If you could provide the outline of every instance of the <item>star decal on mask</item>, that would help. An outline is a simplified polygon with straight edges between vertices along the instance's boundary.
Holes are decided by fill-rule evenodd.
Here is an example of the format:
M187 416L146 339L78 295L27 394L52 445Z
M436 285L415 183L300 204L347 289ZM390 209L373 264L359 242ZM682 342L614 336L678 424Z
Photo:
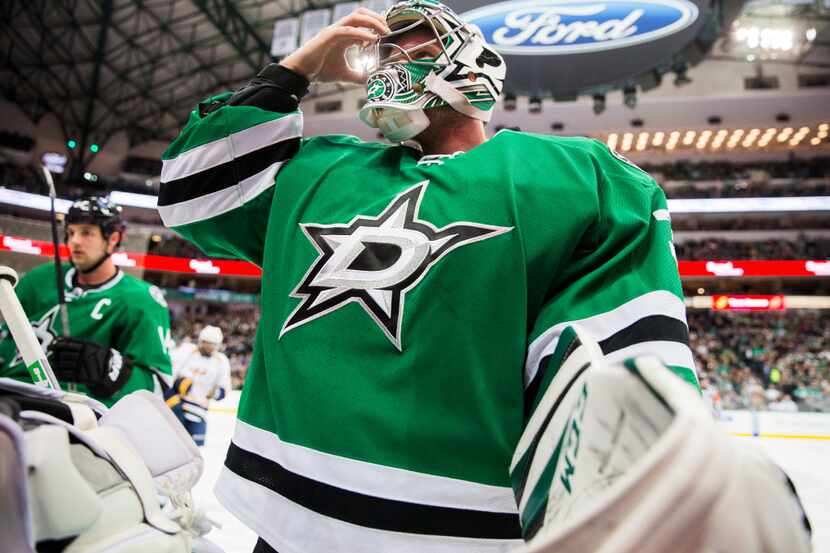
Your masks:
M291 330L353 302L360 305L397 349L401 350L401 329L406 293L415 287L441 258L457 248L509 232L514 228L459 221L439 229L429 222L418 218L421 201L430 181L423 181L396 196L377 217L357 215L348 224L317 224L299 223L302 231L319 254L290 296L302 300L284 323L279 338Z

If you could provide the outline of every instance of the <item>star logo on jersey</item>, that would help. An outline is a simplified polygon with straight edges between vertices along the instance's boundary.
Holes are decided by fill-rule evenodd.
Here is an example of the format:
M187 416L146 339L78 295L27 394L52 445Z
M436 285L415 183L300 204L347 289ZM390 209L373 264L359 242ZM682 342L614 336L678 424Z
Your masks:
M32 328L38 340L43 351L47 351L49 346L57 335L54 324L58 321L59 305L56 305L50 309L37 321L31 322ZM24 361L19 350L9 366L14 366Z
M348 224L300 224L301 229L319 254L290 296L302 300L284 323L280 335L353 302L359 304L395 346L401 351L401 330L406 294L416 286L439 260L455 249L509 232L512 228L460 221L439 229L429 222L418 218L421 200L430 181L423 181L396 196L377 217L357 215Z

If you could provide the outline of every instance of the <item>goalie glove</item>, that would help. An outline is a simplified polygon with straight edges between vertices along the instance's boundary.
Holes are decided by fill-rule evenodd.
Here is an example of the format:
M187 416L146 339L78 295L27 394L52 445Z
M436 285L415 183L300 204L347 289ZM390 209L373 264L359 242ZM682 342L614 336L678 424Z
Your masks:
M49 352L51 356L50 363L59 381L66 381L85 385L95 397L105 399L111 397L122 388L132 373L132 359L122 356L117 350L105 347L91 341L69 337L58 337L49 345Z
M724 435L695 390L654 357L640 357L616 364L606 363L598 345L578 327L570 351L546 389L541 390L513 458L510 470L528 553L709 553L720 550L735 553L773 552L804 553L810 552L810 526L797 496L786 475L761 452Z

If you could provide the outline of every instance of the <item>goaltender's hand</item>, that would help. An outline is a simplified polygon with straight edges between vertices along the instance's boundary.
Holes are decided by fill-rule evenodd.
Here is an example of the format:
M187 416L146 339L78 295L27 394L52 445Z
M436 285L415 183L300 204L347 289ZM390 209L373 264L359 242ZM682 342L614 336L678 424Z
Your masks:
M343 82L364 83L366 78L365 74L352 70L345 61L345 52L352 45L365 45L374 41L380 36L388 33L389 29L383 17L374 11L361 7L321 31L308 42L282 60L281 65L306 77L309 81L324 82L338 81Z

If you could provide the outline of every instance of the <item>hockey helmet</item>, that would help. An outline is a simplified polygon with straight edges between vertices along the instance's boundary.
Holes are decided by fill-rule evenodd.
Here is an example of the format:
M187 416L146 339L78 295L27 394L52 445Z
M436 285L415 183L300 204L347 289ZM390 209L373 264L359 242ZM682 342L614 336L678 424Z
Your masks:
M116 247L121 244L126 226L121 217L122 208L113 202L107 196L90 195L75 201L69 209L65 218L65 225L74 224L90 224L99 226L106 241L113 232L119 231L119 241Z
M220 328L212 325L208 325L203 328L200 332L198 336L198 341L202 342L202 341L214 344L217 346L221 345L223 338L223 334Z
M378 128L389 141L400 142L413 138L429 126L429 121L424 110L446 105L467 116L486 122L490 119L494 105L502 90L506 67L503 58L487 44L478 28L464 22L447 6L432 0L407 0L391 6L384 15L391 32L353 56L358 68L368 71L367 86L367 101L359 113L361 120L372 127ZM395 44L396 38L417 28L429 31L434 38L416 46L405 49ZM439 44L441 51L434 58L412 57L420 49L430 44Z

